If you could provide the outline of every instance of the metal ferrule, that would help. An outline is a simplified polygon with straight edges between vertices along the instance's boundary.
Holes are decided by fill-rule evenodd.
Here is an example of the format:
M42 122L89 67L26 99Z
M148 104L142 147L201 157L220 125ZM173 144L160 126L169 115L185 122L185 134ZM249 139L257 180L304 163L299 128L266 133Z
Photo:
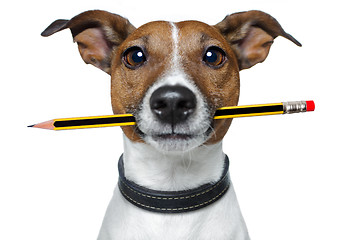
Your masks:
M291 102L283 102L283 106L284 114L289 114L293 113L306 112L307 110L307 106L306 101L295 101Z

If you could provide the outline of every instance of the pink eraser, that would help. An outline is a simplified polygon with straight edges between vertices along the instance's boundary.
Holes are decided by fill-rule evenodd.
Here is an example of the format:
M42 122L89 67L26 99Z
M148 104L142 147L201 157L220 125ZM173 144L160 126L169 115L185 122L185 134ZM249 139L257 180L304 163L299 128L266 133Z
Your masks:
M306 111L314 111L315 109L315 104L313 100L309 100L311 101L306 101Z

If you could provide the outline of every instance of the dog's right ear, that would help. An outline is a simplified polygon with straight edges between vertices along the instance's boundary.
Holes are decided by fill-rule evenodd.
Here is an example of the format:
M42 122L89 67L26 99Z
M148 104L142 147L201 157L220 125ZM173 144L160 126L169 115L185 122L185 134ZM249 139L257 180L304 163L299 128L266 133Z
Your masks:
M113 54L113 49L121 44L136 28L126 19L118 15L107 12L105 11L95 10L93 11L88 11L80 14L69 20L56 20L45 29L41 34L41 35L46 37L60 31L68 28L70 29L74 40L78 45L79 52L85 63L95 65L93 66L97 67L111 75L111 62Z

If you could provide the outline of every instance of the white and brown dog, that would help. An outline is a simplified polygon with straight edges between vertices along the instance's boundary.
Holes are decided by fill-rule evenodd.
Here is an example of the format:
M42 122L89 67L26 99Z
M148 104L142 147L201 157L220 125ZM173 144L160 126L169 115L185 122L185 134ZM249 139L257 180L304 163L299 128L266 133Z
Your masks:
M228 160L222 149L222 140L231 123L231 119L213 120L215 110L220 107L237 105L240 87L239 72L265 60L274 39L278 36L282 36L301 46L299 42L285 32L277 21L268 14L258 11L241 12L227 16L224 20L213 26L197 21L187 21L175 23L163 21L151 22L136 29L126 18L108 12L96 10L82 13L69 20L56 20L41 35L49 36L66 28L70 29L84 61L93 65L111 75L111 97L114 114L133 113L136 120L137 126L122 127L124 134L124 153L119 162L120 179L106 213L98 240L141 239L207 239L230 239L245 240L249 238L228 173Z

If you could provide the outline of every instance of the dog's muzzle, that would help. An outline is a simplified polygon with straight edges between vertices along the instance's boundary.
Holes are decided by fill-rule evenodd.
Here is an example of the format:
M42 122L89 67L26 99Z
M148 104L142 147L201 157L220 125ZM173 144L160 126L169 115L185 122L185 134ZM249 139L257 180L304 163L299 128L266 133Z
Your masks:
M197 88L191 85L187 86L179 84L174 85L168 84L157 86L152 86L145 95L138 111L134 114L137 122L138 131L145 142L162 151L186 151L191 149L204 143L211 133L212 114L209 111L205 99Z

